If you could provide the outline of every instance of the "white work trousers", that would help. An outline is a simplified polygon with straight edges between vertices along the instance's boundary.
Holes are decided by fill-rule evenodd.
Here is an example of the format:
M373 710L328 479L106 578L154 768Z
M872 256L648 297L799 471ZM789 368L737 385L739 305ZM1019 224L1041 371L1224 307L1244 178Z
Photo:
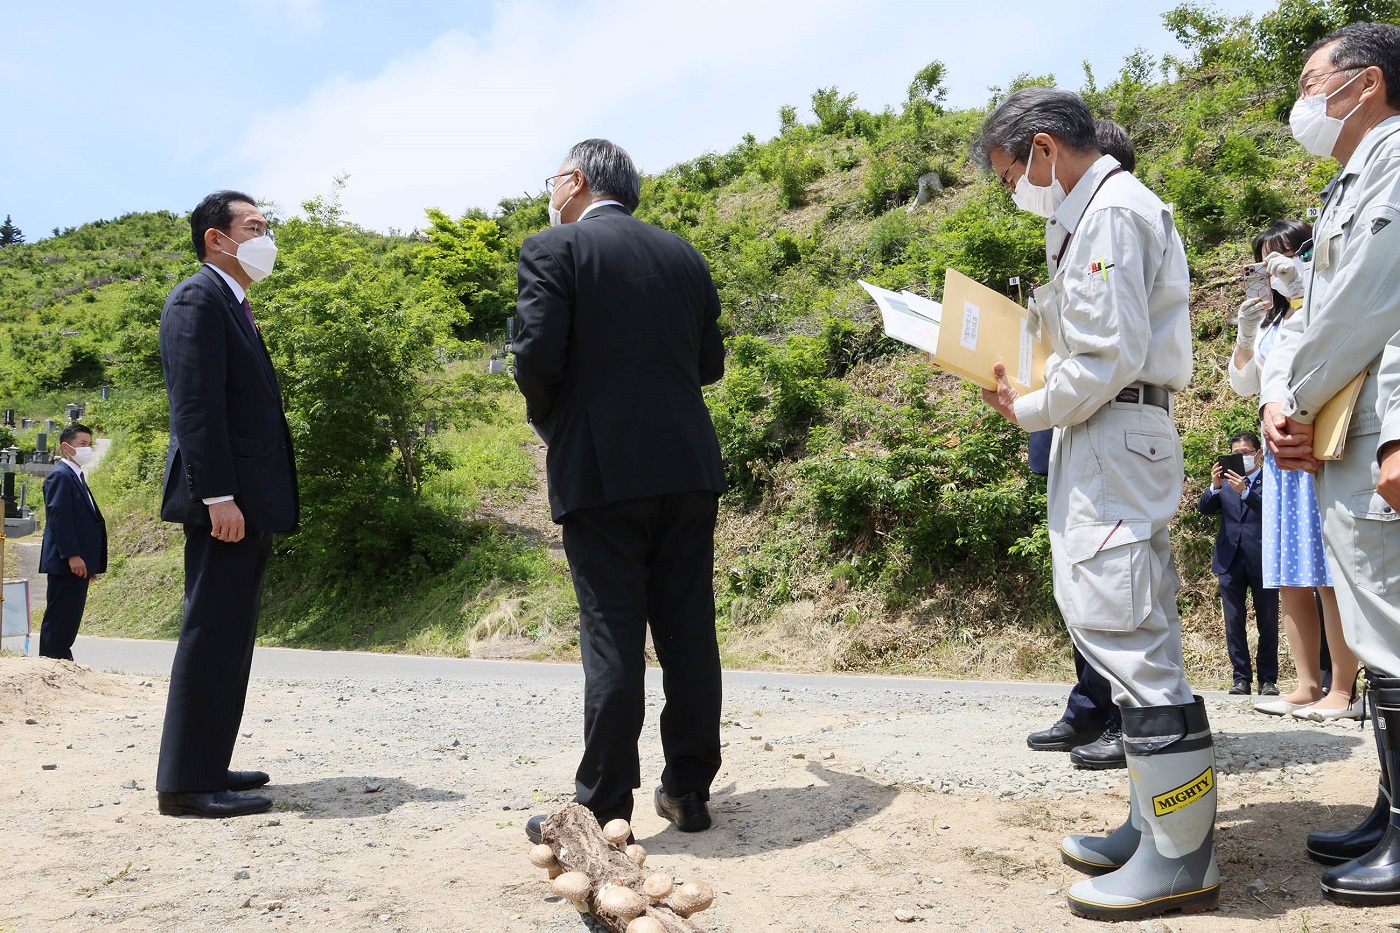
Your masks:
M1345 640L1366 668L1385 677L1400 677L1400 523L1394 510L1376 492L1379 469L1376 456L1379 433L1348 436L1342 460L1326 462L1317 474L1316 490L1323 517L1323 534Z
M1054 594L1075 644L1093 666L1111 681L1116 705L1130 707L1183 705L1193 701L1185 675L1176 597L1180 584L1169 542L1168 527L1181 502L1183 471L1180 440L1170 413L1153 405L1112 401L1081 424L1055 429L1048 482L1048 524L1052 553Z

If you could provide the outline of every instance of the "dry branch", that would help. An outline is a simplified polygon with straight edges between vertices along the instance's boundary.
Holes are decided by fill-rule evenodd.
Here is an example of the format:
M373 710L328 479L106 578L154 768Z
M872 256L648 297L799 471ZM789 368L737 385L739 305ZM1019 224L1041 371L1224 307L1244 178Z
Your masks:
M666 902L651 904L644 887L647 876L623 848L607 843L593 813L581 805L570 804L548 816L542 827L543 843L552 849L559 866L567 872L583 872L591 883L585 902L589 913L606 929L615 933L625 933L631 920L601 909L599 902L605 889L614 886L624 887L636 893L647 904L640 916L654 920L665 933L704 933L703 928L676 913Z

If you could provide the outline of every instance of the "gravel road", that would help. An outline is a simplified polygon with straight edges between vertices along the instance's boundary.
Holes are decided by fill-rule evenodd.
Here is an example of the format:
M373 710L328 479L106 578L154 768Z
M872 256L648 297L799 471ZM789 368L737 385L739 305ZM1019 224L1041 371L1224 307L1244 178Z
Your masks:
M234 767L262 767L273 773L273 813L223 822L158 817L153 784L169 644L80 641L76 654L118 674L40 659L0 658L0 761L13 802L0 820L12 866L0 904L0 930L80 929L181 930L202 928L380 930L580 930L580 920L527 862L523 821L567 799L581 735L581 675L575 666L260 650ZM703 923L710 931L885 931L921 922L937 930L1102 929L1068 915L1062 894L1079 876L1058 863L1055 843L1064 832L1108 829L1127 811L1124 773L1074 771L1063 754L1031 752L1023 736L1058 717L1065 687L731 673L725 686L725 764L714 789L715 828L703 834L680 835L651 812L647 795L662 765L655 728L660 686L651 685L635 829L653 867L711 881L719 896ZM1223 911L1142 927L1174 930L1377 929L1394 911L1359 911L1320 903L1316 867L1300 854L1307 830L1353 822L1370 806L1375 780L1369 736L1355 726L1270 719L1217 695L1208 701L1218 744L1221 795L1217 846L1226 880Z

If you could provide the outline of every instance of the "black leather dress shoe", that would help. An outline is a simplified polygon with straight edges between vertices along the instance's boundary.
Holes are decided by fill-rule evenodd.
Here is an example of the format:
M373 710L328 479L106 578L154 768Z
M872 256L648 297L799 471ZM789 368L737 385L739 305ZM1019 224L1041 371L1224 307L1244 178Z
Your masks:
M228 770L227 775L227 789L236 792L256 789L270 783L270 777L265 771L238 771Z
M185 815L210 818L221 818L245 815L263 812L271 808L272 799L260 795L244 796L226 790L211 792L195 793L159 792L158 797L159 812L164 815L176 816Z
M1267 680L1261 682L1260 687L1258 692L1260 696L1279 696L1279 692L1275 681Z
M1250 682L1245 679L1236 679L1228 692L1229 695L1250 695Z
M691 791L678 798L672 797L659 785L654 794L656 813L676 825L677 829L683 832L698 832L710 828L712 822L706 802L697 791Z
M1104 770L1126 768L1126 763L1121 728L1110 726L1097 741L1077 747L1070 752L1071 763L1078 768L1093 770Z
M1094 741L1101 734L1102 730L1078 731L1066 720L1061 719L1049 728L1041 731L1032 733L1027 736L1027 745L1034 750L1059 751L1067 751L1084 744Z

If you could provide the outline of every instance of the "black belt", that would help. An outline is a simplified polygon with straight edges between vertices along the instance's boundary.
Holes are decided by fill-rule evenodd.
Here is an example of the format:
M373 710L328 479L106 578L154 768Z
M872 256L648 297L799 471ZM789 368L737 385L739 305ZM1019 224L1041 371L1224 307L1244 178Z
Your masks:
M1139 403L1153 406L1170 411L1170 405L1171 393L1159 386L1151 385L1135 385L1124 388L1115 397L1114 401L1135 404Z

